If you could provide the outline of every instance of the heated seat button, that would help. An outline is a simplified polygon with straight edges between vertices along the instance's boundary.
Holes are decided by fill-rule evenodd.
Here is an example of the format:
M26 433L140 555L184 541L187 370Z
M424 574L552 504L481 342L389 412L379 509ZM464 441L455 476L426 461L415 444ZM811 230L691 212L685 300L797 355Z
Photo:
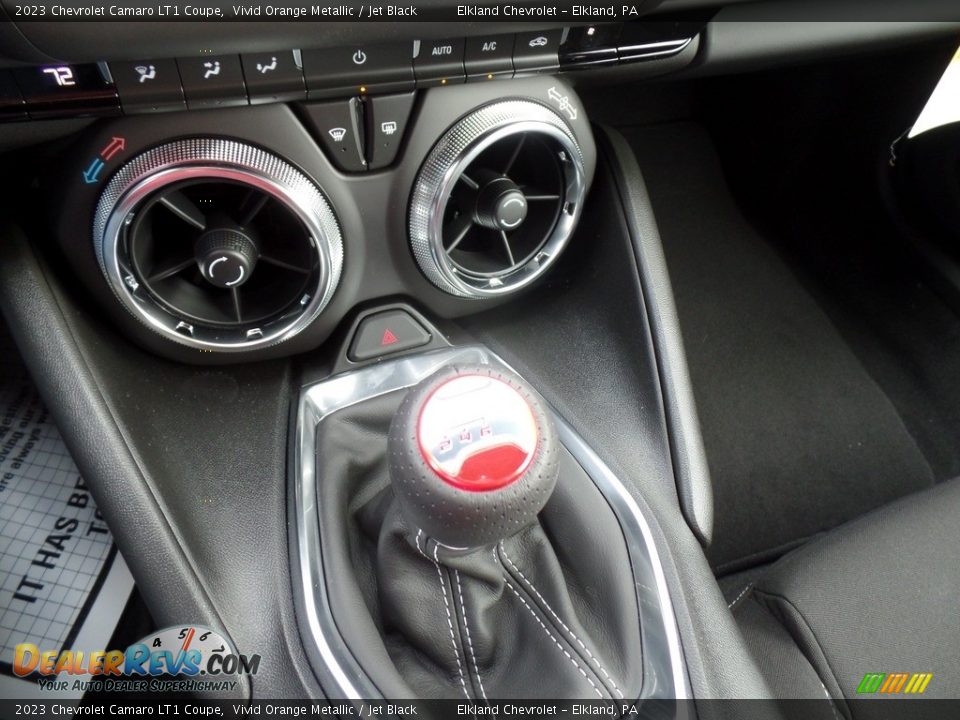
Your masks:
M361 102L357 97L347 100L307 104L303 106L306 117L313 129L315 135L326 150L332 162L342 170L349 172L358 172L366 170Z
M299 51L288 50L271 53L242 54L241 58L246 85L251 104L257 104L293 100L302 100L306 98L306 93Z
M464 63L468 82L489 79L512 77L513 71L512 56L515 36L509 35L472 37L466 40Z
M177 60L188 109L205 109L248 104L247 95L239 55L228 55L214 56L210 55L197 58L181 58Z
M547 31L519 33L516 37L513 53L514 70L518 74L528 74L548 72L559 69L559 59L558 52L563 30L549 30Z
M361 361L426 345L431 341L431 334L410 315L402 310L391 310L364 318L358 327L348 355L351 360Z
M175 60L149 60L130 62L112 62L108 64L119 93L122 108L126 113L185 109L186 106L179 73Z
M414 86L413 59L413 42L402 42L389 44L303 51L303 64L309 99L316 99L377 92L396 92L412 90Z
M464 60L465 43L463 39L453 40L424 41L420 43L418 53L414 60L414 68L417 87L425 87L461 83L465 81Z
M410 93L369 98L366 105L369 140L367 144L369 168L373 170L383 168L391 164L394 160L402 142L416 93Z

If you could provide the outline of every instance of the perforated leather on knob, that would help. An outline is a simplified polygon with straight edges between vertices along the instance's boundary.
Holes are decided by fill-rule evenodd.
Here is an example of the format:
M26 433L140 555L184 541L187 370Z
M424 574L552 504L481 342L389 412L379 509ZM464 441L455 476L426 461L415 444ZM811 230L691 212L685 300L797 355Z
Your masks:
M443 545L455 548L472 548L490 545L515 534L533 522L548 500L556 484L558 468L558 442L554 425L537 393L517 376L485 366L446 367L414 387L403 401L391 425L388 446L388 461L393 488L405 516L412 525ZM471 400L470 394L446 400L467 404L457 415L467 420L457 420L448 428L452 445L479 442L485 453L490 446L481 435L492 442L500 432L496 429L508 424L515 439L503 441L514 446L509 453L520 453L526 449L526 439L516 440L517 432L523 434L530 415L535 426L535 446L529 459L523 462L518 459L515 477L493 476L494 482L462 482L459 475L424 446L421 423L425 405L451 380L471 376L507 386L518 394L526 407L518 407L512 403L493 403ZM477 451L470 460L476 464L487 460ZM503 473L502 461L491 466L491 473ZM459 448L445 448L451 456ZM498 411L510 416L494 417ZM468 453L474 448L465 446L462 450Z

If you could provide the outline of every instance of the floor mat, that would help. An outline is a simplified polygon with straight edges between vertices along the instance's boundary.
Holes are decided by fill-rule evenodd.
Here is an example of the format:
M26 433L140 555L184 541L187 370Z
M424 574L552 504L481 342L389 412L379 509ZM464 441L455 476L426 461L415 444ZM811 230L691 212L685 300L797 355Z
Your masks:
M709 137L695 124L678 124L625 130L645 177L664 245L674 290L714 487L716 532L707 556L719 574L755 564L786 551L803 540L901 496L933 484L933 473L891 402L863 367L819 305L797 280L783 260L745 220L730 195Z
M77 648L85 651L105 649L133 587L133 581L86 486L4 329L0 324L0 697L34 698L39 689L34 678L19 680L14 667L17 644L33 643L41 652ZM55 695L59 698L83 696L68 689ZM52 697L48 692L38 697Z

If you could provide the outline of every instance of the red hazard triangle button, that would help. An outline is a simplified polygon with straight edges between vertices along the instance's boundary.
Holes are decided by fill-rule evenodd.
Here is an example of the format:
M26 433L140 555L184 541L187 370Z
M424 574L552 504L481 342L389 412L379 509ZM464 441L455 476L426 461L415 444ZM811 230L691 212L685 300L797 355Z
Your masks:
M394 309L373 314L364 318L360 323L350 347L348 357L355 361L361 361L424 346L430 343L431 335L424 326L408 313L400 309Z

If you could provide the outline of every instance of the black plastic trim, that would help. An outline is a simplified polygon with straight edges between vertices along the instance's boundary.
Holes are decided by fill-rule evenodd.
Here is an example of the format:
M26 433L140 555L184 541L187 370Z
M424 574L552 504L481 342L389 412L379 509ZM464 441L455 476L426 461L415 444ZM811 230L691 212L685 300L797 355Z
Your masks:
M630 147L618 132L604 127L599 146L613 175L633 245L647 311L664 399L664 407L678 493L682 512L690 526L703 546L709 545L713 527L713 491L676 309L666 260L640 168Z

